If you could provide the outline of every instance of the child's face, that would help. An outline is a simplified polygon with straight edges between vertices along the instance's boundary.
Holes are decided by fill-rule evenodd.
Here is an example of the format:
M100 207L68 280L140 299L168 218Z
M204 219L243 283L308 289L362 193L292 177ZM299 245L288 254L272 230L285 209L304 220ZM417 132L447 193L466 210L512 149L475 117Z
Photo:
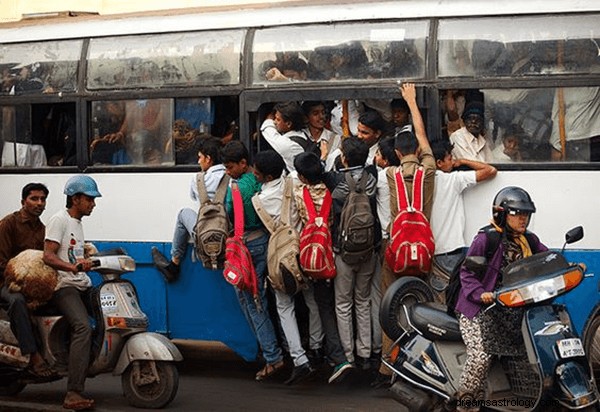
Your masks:
M405 126L408 122L409 117L409 113L403 109L401 109L395 108L397 109L392 109L392 117L394 124L395 125L399 127Z
M516 136L509 136L503 139L504 152L508 155L518 152L519 148L519 142Z
M254 165L253 173L259 183L265 183L271 180L272 180L270 175L266 175L257 169L256 165Z
M228 162L224 163L226 170L227 175L229 175L232 179L236 179L240 178L243 174L247 172L248 168L247 161L244 159L239 162Z
M369 147L373 146L379 139L381 135L381 131L375 130L359 122L357 128L357 136L361 139L365 141Z
M198 163L203 171L205 171L209 169L213 164L212 159L208 156L204 155L202 152L198 152Z
M309 126L319 130L324 128L326 123L326 114L325 109L323 105L318 105L311 108L309 113L307 117Z
M452 154L447 153L442 160L437 160L436 163L437 168L442 171L448 173L452 171L453 169L453 159Z
M378 149L375 154L375 161L378 167L383 168L387 167L388 166L388 162L387 160L383 158L381 151Z
M290 131L291 129L292 123L283 119L280 112L276 111L274 120L274 124L276 129L280 134L284 134Z

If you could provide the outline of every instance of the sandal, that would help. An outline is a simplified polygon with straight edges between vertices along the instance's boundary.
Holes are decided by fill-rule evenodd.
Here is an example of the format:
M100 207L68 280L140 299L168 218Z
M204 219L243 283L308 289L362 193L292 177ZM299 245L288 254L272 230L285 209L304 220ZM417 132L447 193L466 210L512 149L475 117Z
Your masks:
M45 361L43 361L35 365L31 365L29 372L33 375L40 378L47 378L52 376L55 375L54 371L51 369Z
M94 406L94 400L85 398L78 393L70 396L68 394L62 405L64 409L79 411L92 409Z
M266 379L272 376L284 368L285 364L283 360L281 360L273 364L267 364L257 373L255 378L257 381L261 381Z

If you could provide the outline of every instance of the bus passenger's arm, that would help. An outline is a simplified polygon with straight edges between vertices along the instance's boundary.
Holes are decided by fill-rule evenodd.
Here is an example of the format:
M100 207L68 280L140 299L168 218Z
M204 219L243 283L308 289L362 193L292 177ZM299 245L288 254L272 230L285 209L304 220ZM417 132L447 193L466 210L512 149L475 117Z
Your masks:
M466 166L476 172L476 182L480 182L495 177L497 173L497 169L489 164L477 161L465 159L456 159L453 166L455 167Z
M423 150L430 147L426 133L424 122L416 101L416 89L414 84L410 83L403 83L400 87L400 89L402 96L407 103L411 114L415 135L419 143L420 150Z

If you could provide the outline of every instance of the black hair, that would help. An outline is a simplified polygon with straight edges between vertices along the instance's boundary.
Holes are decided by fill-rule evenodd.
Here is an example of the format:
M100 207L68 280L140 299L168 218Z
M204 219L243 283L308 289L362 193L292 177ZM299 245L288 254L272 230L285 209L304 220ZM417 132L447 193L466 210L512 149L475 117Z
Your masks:
M308 70L308 64L303 60L298 57L293 57L287 61L285 61L281 67L281 71L287 70L291 70L295 71L300 74L300 73L305 72Z
M396 109L397 110L402 110L406 112L410 112L410 110L407 102L402 98L398 99L393 99L391 102L390 106L392 110Z
M395 149L400 151L401 155L416 154L419 145L418 141L416 137L412 132L408 131L404 131L395 135Z
M273 150L267 150L256 153L254 157L254 163L255 169L266 176L269 175L275 179L280 178L285 168L285 164L284 160L280 154Z
M200 139L198 150L200 152L205 156L209 156L214 165L222 164L222 157L221 153L223 146L220 138L215 137L211 137Z
M45 196L47 197L49 193L48 189L44 184L40 183L29 183L23 187L21 194L21 200L25 200L30 194L33 191L40 191L44 192Z
M395 151L395 139L392 137L387 137L379 141L379 150L383 159L388 162L389 166L400 166L400 160L397 155Z
M303 152L295 156L294 161L294 166L298 174L306 179L309 184L316 184L321 182L323 177L323 166L319 156L312 152Z
M377 111L373 110L369 110L364 113L359 117L358 122L376 131L381 131L383 134L386 130L387 126L385 121Z
M292 123L291 129L296 131L304 128L305 122L305 118L304 113L298 103L293 101L277 103L274 108L275 111L279 112L281 116L284 121Z
M221 152L221 158L223 163L227 163L232 162L238 163L244 160L248 161L249 157L248 149L246 147L240 140L231 141L224 146Z
M313 108L319 106L323 106L326 111L326 107L325 102L321 101L304 101L301 106L302 110L303 110L304 114L308 116Z
M355 136L351 136L342 140L341 149L345 159L348 167L364 166L367 160L369 153L369 146L361 139Z
M435 160L438 161L438 160L443 161L447 155L452 153L453 145L446 139L441 139L443 140L438 140L431 142L431 147Z

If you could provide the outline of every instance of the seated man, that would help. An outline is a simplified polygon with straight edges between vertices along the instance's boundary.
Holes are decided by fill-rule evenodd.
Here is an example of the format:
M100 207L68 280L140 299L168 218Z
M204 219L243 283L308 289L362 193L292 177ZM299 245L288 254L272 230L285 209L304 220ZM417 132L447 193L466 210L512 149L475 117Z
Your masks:
M45 185L38 183L29 183L22 189L21 202L23 208L6 216L0 221L0 274L4 274L8 261L21 252L27 249L43 250L45 231L45 227L39 218L45 209L46 201L49 192ZM30 355L30 371L35 375L46 377L52 374L39 352L29 315L25 297L20 293L12 293L6 284L0 290L0 306L8 312L12 330L19 343L20 350L23 355Z

